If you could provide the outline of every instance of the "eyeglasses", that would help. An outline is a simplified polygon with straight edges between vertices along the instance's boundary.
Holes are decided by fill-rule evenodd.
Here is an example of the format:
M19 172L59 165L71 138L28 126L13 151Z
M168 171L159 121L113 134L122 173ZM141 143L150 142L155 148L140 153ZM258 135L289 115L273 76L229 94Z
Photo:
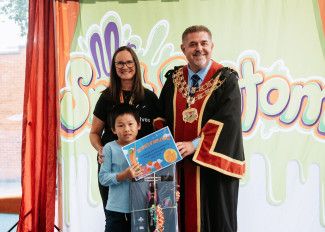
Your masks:
M116 67L120 69L124 67L125 64L128 68L130 68L134 67L135 64L134 61L130 60L125 62L119 61L121 62L115 62Z

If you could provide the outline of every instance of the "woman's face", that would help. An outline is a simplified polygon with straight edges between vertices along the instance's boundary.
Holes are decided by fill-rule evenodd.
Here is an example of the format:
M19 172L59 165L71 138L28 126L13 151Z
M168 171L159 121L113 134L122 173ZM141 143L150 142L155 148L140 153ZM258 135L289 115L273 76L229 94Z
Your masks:
M130 52L126 50L123 50L118 53L115 58L115 65L117 74L120 78L122 82L124 81L128 81L133 80L133 78L135 75L136 70L135 63Z

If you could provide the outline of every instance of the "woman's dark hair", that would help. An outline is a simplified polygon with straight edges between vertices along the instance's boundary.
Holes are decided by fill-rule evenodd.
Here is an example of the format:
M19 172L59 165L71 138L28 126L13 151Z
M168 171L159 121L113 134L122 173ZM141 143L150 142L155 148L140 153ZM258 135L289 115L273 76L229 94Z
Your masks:
M133 84L131 92L132 92L132 96L134 100L134 102L139 102L143 100L144 96L144 88L142 84L142 80L140 63L136 54L132 48L125 46L121 46L123 47L118 48L115 52L112 59L110 73L110 84L103 92L107 96L109 100L113 101L115 103L120 103L120 94L122 90L121 81L120 77L117 74L115 62L117 54L122 51L128 51L131 55L135 64L135 75L133 79Z
M133 116L138 124L140 124L140 117L138 113L138 110L132 105L126 104L128 103L124 103L122 104L118 104L113 107L111 115L110 114L111 126L113 128L115 128L115 122L117 117L125 114L129 114Z

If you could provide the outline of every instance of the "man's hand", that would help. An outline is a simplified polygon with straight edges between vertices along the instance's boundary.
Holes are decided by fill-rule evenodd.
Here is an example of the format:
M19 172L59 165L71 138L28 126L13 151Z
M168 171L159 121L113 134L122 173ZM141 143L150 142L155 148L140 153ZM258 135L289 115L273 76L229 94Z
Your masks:
M183 158L184 158L189 155L193 154L195 152L195 148L192 142L190 141L185 141L181 142L177 142L176 144L179 151Z
M175 194L176 198L176 202L178 202L180 198L180 193L177 189Z

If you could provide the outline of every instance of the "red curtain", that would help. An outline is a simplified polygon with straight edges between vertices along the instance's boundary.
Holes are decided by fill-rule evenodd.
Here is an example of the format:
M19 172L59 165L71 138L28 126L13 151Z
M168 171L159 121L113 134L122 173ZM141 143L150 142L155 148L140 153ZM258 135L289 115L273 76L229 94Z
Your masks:
M29 0L29 20L28 35L26 57L26 74L24 100L23 129L22 140L22 200L20 212L20 218L17 231L21 232L26 231L41 232L54 230L56 177L58 130L58 116L57 118L58 101L56 71L54 27L54 10L53 1L49 0Z

